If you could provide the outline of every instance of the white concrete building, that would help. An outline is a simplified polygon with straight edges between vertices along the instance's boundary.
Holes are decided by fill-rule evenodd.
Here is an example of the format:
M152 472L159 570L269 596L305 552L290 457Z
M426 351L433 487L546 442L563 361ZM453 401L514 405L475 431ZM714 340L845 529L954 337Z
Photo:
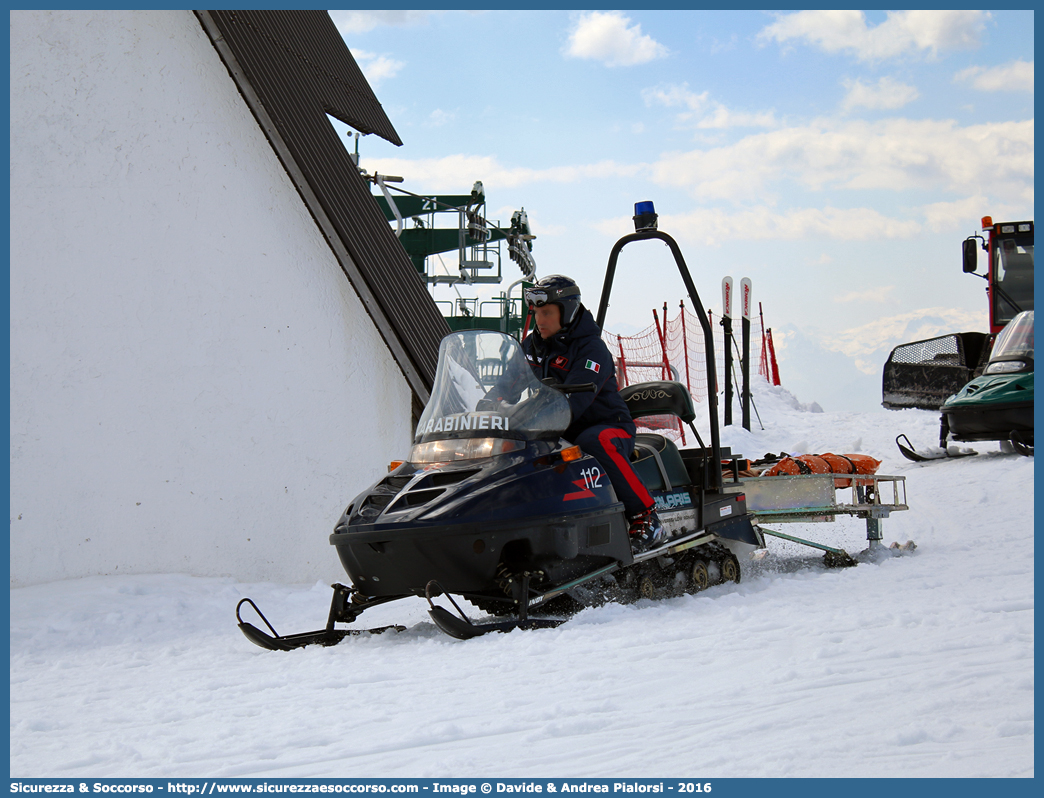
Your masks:
M411 411L430 383L440 319L432 303L419 344L400 320L410 313L394 303L428 298L419 279L396 296L359 282L358 269L369 268L405 285L412 269L381 216L357 212L307 181L308 165L278 149L293 144L294 131L261 127L274 92L251 105L251 79L233 76L204 26L216 20L186 11L11 11L11 389L10 582L14 586L99 574L170 572L276 581L336 580L344 576L327 538L345 505L406 452L412 434ZM311 12L252 12L251 29L277 39L286 14L300 14L299 27L317 26L317 48L348 50ZM328 154L330 173L361 197L369 191L345 155ZM365 241L379 239L376 254L354 251L343 230L354 224ZM240 53L242 70L263 54ZM226 27L244 19L224 11Z

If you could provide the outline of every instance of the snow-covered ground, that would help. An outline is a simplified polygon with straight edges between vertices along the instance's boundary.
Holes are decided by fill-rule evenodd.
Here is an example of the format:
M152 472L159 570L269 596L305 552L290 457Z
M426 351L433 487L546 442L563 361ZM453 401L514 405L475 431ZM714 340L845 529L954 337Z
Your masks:
M915 540L918 549L910 555L828 571L815 551L772 539L762 561L745 563L742 583L717 586L697 596L588 609L557 629L491 635L461 643L437 632L419 598L375 608L360 624L404 623L408 631L283 654L253 647L235 628L233 608L241 596L252 596L282 633L322 627L331 593L326 585L241 584L229 579L166 575L89 578L11 590L11 776L16 777L464 777L811 776L1031 777L1034 773L1033 459L1000 455L995 444L981 444L979 457L920 466L901 459L892 440L899 431L925 446L936 441L937 414L925 412L816 413L804 411L783 391L764 389L755 397L766 431L723 430L723 443L752 458L768 452L864 452L884 460L880 472L906 475L910 508L884 521L885 542ZM866 545L864 522L846 517L832 524L785 525L777 528L857 552Z

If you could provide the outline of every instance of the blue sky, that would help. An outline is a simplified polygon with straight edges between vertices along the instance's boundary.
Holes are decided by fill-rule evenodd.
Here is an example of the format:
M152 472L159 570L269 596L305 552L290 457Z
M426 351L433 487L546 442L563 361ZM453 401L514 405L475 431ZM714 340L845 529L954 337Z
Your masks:
M782 378L804 402L817 401L828 409L864 409L880 403L880 368L894 344L945 332L986 328L985 282L960 272L960 244L988 213L998 221L1033 218L1033 11L806 12L706 11L504 11L476 12L334 11L330 12L405 144L397 148L371 135L360 142L361 167L406 177L403 187L418 193L466 193L476 179L484 181L490 217L505 220L524 205L534 229L538 274L565 273L580 281L588 306L596 306L609 251L617 238L632 230L633 202L654 200L662 228L679 240L705 305L719 310L721 277L750 277L780 349ZM624 333L649 326L653 306L676 305L684 290L665 248L653 243L624 250L606 327Z

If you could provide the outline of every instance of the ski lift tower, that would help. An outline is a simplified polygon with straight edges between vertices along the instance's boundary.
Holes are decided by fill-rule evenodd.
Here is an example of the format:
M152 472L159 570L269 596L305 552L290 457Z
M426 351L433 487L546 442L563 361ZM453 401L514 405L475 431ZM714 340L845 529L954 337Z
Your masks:
M524 208L514 212L507 227L486 219L486 199L482 182L476 181L469 195L418 195L387 184L402 182L402 178L376 174L362 174L382 191L375 198L421 277L434 291L440 285L452 286L457 295L454 300L436 300L451 329L487 329L500 331L519 337L524 320L522 292L535 281L536 265L531 255L533 236ZM496 297L488 300L462 296L459 287L502 283L505 278L502 257L502 242L507 244L508 257L519 266L522 275ZM442 254L457 253L456 268L443 262ZM511 297L511 291L520 286L518 297Z

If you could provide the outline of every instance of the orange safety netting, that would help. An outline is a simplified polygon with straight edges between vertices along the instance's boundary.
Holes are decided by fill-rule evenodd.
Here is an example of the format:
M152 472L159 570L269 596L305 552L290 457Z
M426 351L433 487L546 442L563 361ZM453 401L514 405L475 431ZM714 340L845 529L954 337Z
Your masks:
M622 336L603 330L603 339L614 358L620 388L647 381L674 380L686 385L694 403L706 402L708 392L704 332L696 315L681 302L677 315L672 319L667 318L667 303L660 311L652 310L653 324L636 335ZM771 347L771 329L764 335L760 314L751 318L750 351L752 380L759 378L778 385L779 380ZM723 396L725 383L724 364L724 330L720 317L708 312L708 319L713 332L717 379L716 392ZM685 433L678 419L668 416L648 416L637 421L639 428L685 441ZM732 322L733 354L733 394L739 398L741 385L742 319L736 318Z

